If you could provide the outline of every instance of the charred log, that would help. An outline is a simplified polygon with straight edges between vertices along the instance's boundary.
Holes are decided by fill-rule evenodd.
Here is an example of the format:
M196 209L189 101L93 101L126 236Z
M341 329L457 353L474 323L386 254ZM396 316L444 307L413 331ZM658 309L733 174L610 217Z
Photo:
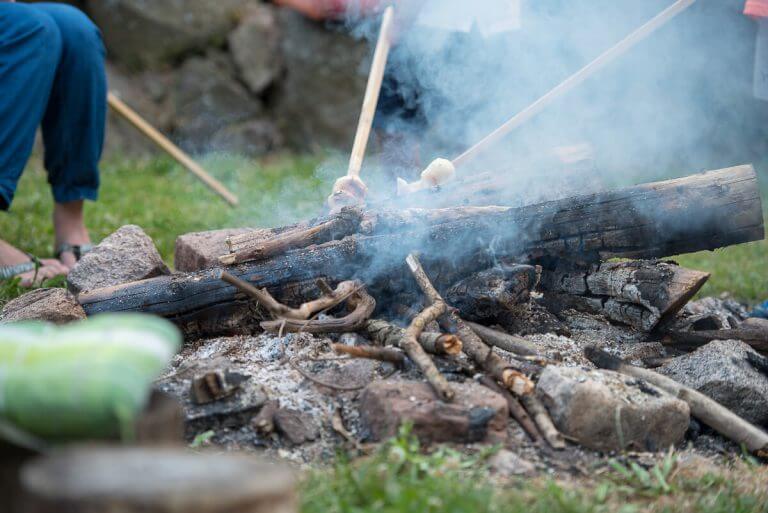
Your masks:
M439 291L455 283L455 275L466 275L481 270L475 257L493 247L495 256L502 258L526 254L532 257L582 254L593 259L615 257L655 257L715 248L764 238L761 201L755 173L751 166L741 166L669 181L642 185L616 191L570 198L517 208L459 208L367 214L360 227L361 234L315 246L291 250L278 257L228 268L230 274L267 290L282 303L292 304L281 295L290 284L325 277L334 282L356 278L372 285L370 290L376 296L386 291L389 281L383 277L402 274L402 262L410 251L417 251L454 264L453 281L442 282L442 275L430 273ZM234 287L218 280L218 269L161 277L82 293L78 298L89 315L103 312L140 311L161 315L181 324L200 322L213 308L221 314L233 308L240 295Z

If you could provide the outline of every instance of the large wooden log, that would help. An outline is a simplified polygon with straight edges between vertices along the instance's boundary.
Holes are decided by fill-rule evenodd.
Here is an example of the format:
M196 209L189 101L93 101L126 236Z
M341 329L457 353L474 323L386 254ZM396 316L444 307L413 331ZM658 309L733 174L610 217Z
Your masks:
M360 234L318 245L293 250L267 260L245 263L227 269L230 273L259 287L266 287L285 304L280 292L293 283L323 277L332 281L358 279L369 285L374 296L392 286L392 281L407 275L402 263L409 252L420 251L426 256L422 259L439 290L443 290L467 274L489 267L489 253L495 259L553 257L580 255L587 260L615 257L650 258L703 250L762 239L764 235L762 208L756 174L751 166L746 165L677 179L516 208L492 207L470 207L435 210L419 209L391 212L368 213L360 226ZM219 316L235 302L243 299L235 288L218 280L219 270L214 270L160 277L82 293L78 298L88 314L121 311L141 311L164 316L182 325L199 323L214 313ZM441 272L435 273L430 270L430 259L442 259Z

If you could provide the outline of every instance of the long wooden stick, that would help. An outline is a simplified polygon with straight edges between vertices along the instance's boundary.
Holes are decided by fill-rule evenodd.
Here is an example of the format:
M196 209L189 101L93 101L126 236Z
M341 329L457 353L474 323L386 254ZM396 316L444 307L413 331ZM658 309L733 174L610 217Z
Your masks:
M764 431L745 420L714 400L697 391L649 369L644 369L627 364L616 357L596 347L591 346L584 349L585 356L599 368L612 370L627 375L644 380L658 387L688 403L692 415L718 432L738 444L743 444L749 450L763 457L768 455L768 434Z
M238 205L238 198L221 183L213 177L183 151L151 125L113 93L108 92L108 104L113 110L128 121L154 143L192 173L209 188L220 196L233 207Z
M474 146L452 161L455 167L465 164L489 147L495 144L505 136L537 115L559 98L583 82L605 66L624 54L648 36L670 21L693 4L696 0L679 0L625 38L523 110Z
M369 76L363 103L348 167L347 175L353 177L359 177L368 141L371 131L391 44L391 31L394 15L393 7L389 6L384 12L381 26Z
M372 127L391 45L391 37L394 15L394 8L390 5L384 12L377 43L373 58L357 128L350 157L347 173L335 182L332 192L327 201L331 211L336 211L346 205L352 205L362 203L367 193L367 187L359 178L361 169Z

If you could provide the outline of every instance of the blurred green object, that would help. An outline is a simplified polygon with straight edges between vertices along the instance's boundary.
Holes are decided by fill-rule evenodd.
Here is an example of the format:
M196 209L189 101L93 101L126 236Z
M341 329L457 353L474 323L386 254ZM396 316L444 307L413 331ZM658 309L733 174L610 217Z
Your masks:
M64 326L33 322L0 326L0 421L37 438L50 442L121 437L126 440L132 438L135 421L147 401L151 385L181 346L181 335L171 323L161 318L138 314L108 314Z

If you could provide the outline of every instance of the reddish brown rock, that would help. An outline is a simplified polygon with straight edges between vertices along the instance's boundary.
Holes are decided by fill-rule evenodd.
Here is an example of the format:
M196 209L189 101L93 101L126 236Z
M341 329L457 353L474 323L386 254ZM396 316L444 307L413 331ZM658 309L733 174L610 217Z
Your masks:
M7 303L3 309L0 318L1 324L31 320L38 320L61 324L84 319L86 315L83 309L71 293L61 288L46 288L31 291Z
M242 234L253 230L249 228L236 228L190 233L177 237L175 244L174 266L177 272L190 272L218 266L218 257L228 252L226 241L228 237Z
M361 418L371 440L379 441L396 435L401 425L409 422L413 427L413 433L424 443L456 442L461 443L483 442L496 443L505 440L509 414L506 402L500 395L476 383L451 383L456 395L453 402L447 403L438 399L426 382L385 380L372 383L364 391L361 398Z

